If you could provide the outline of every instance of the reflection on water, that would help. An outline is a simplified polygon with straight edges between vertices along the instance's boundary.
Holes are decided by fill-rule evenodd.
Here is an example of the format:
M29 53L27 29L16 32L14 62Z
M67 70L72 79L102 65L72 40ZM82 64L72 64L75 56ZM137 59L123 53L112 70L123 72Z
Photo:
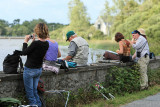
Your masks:
M22 49L22 45L24 41L23 39L0 39L0 70L1 72L3 68L2 65L3 61L6 55L7 56L8 54L12 54L15 49L20 50ZM102 60L103 56L103 54L105 51L106 50L102 50L96 49L97 50L90 49L89 52L88 60L88 64L97 62L98 60ZM63 58L67 56L68 50L68 46L59 46L62 56L61 58ZM22 56L22 59L23 63L25 62L26 58L26 56Z
M89 50L88 63L88 64L97 62L98 61L103 59L103 54L105 51L106 50L102 50L98 49L94 50L90 48ZM61 58L63 58L67 56L68 50L68 46L59 46L62 56Z

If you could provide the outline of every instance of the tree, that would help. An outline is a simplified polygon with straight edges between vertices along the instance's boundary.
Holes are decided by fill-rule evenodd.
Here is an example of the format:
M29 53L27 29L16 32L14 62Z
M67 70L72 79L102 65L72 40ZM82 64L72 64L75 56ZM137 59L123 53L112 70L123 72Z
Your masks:
M131 16L134 12L136 12L137 7L139 6L138 3L133 0L131 0L127 2L123 9L123 12L125 17Z
M0 26L4 27L8 27L9 25L9 23L7 21L0 19Z
M5 28L9 26L8 22L4 20L1 20L0 18L0 35L5 35L6 33L6 29Z
M154 52L157 56L159 53L159 51L160 49L158 44L160 40L160 36L159 38L160 33L159 28L160 30L160 2L157 2L160 0L143 0L143 2L142 4L136 0L129 0L125 5L122 10L123 12L124 17L123 18L123 23L120 15L121 15L120 13L115 15L116 19L115 19L113 24L111 27L112 37L114 37L114 34L117 32L122 32L126 39L130 39L132 38L131 33L133 30L141 28L145 29L145 30L147 37L148 42L150 46L150 50Z
M115 5L117 14L119 14L118 16L118 20L119 18L123 24L124 18L124 11L123 10L125 6L128 2L129 1L131 0L113 0L113 2Z
M110 26L113 22L114 21L114 17L113 14L115 13L115 9L112 5L112 7L109 6L109 2L107 0L105 3L105 8L103 14L102 12L102 17L104 21L105 21L107 26L107 30L108 34L106 35L110 36Z
M16 19L13 21L13 25L16 25L20 23L20 19Z
M27 34L28 34L32 33L28 31L30 30L25 26L22 25L18 27L20 28L17 29L17 35L19 36L23 36Z
M83 3L79 0L72 0L68 3L69 7L69 11L70 25L74 30L78 31L82 31L87 29L88 27L89 29L90 23L89 21L90 19L87 14L86 9L86 8Z
M11 36L12 34L12 28L10 27L6 27L6 34L4 35Z
M57 23L49 23L47 24L49 31L52 31L60 28L64 26L63 24Z
M44 19L38 18L40 19L34 19L30 22L30 26L29 26L33 33L33 30L36 25L36 24L40 23L44 23L47 24L47 23Z

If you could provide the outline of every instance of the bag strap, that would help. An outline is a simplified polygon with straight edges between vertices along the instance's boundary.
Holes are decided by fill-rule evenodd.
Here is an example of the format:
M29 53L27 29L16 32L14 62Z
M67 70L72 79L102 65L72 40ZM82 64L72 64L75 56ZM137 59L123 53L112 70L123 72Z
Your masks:
M23 64L22 60L20 56L22 51L16 50L13 52L13 55L18 55L19 59L18 67L20 64L20 67L18 73L22 73L22 71L24 68L23 69Z
M23 67L23 63L21 57L19 55L19 64L20 66L19 73L22 73Z
M142 52L147 43L147 41L141 46L143 46L142 50L139 52ZM139 50L141 48L140 46ZM138 50L138 49L137 48L137 50Z

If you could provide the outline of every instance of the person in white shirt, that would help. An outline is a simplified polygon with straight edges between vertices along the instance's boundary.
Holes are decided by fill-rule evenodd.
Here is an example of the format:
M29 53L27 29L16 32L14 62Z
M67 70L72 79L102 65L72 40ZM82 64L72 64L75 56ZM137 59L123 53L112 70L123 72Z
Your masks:
M143 37L139 31L138 30L134 30L132 33L133 38L132 41L130 41L131 44L134 49L136 50L133 56L132 57L133 60L136 59L140 67L140 76L141 74L140 80L141 90L148 89L148 80L147 71L147 67L149 63L149 47L147 39Z

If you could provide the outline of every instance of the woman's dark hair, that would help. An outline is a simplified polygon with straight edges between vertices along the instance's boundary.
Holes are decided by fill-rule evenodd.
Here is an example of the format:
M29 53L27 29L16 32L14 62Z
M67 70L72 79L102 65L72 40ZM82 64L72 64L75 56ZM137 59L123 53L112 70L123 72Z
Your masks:
M122 40L120 39L124 39L124 37L122 33L118 32L115 34L115 41L118 42Z

